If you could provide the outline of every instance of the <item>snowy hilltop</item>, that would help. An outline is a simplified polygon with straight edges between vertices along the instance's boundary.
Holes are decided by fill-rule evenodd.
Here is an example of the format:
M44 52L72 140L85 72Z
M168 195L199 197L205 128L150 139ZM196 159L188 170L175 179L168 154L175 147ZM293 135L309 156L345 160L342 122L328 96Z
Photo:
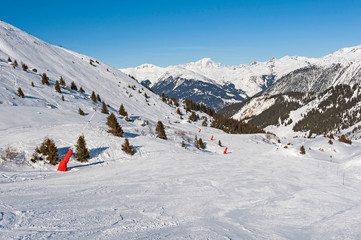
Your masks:
M361 180L360 142L357 134L342 136L343 132L325 137L320 136L310 139L301 137L295 138L267 133L253 125L219 115L211 107L188 100L182 102L172 97L157 95L126 74L94 58L46 43L0 20L0 239L271 239L357 239L361 236L360 223ZM224 83L195 71L196 68L220 68L225 67L206 59L197 64L190 64L186 73L177 71L180 77L200 78L199 89L206 81L217 89ZM59 162L70 149L74 151L64 172L57 171ZM278 100L270 100L265 105L260 99L251 103L253 107L260 103L265 109ZM163 72L169 84L174 84L175 76ZM341 89L344 93L350 94L346 88ZM230 86L227 93L235 90ZM333 96L331 89L327 97ZM330 108L326 103L324 111Z

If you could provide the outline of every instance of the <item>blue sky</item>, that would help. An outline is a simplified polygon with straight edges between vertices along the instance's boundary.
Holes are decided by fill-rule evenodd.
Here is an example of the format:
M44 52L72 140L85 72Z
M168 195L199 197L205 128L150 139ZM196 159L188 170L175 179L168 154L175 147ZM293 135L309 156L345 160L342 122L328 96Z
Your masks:
M300 1L296 0L282 1L252 0L246 1L226 0L220 1L206 0L132 1L65 1L2 1L0 19L17 27L45 41L98 59L118 68L133 67L146 62L161 66L165 66L185 63L207 57L227 65L235 65L257 61L266 61L273 57L279 58L285 55L315 57L320 57L342 48L361 44L361 1L357 0L334 1L330 0Z

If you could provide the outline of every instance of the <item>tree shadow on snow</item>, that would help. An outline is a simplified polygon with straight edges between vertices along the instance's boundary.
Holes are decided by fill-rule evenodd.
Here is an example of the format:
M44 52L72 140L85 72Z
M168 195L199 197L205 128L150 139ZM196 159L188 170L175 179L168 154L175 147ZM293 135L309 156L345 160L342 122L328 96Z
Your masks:
M74 168L86 167L89 166L96 165L104 163L104 161L100 161L92 163L91 163L79 165L74 166L70 166L69 165L68 170L72 170L70 169Z
M94 158L98 156L103 153L103 152L109 148L110 147L99 147L101 148L97 148L89 150L89 154L91 158Z
M25 96L24 98L37 100L41 100L41 99L36 97L30 96Z
M135 153L139 152L139 148L140 150L141 146L133 146L133 148L135 151Z
M58 148L58 153L60 161L61 160L65 157L66 153L69 151L70 147L64 147L62 148Z
M123 137L130 138L134 138L140 136L139 134L129 133L123 133Z

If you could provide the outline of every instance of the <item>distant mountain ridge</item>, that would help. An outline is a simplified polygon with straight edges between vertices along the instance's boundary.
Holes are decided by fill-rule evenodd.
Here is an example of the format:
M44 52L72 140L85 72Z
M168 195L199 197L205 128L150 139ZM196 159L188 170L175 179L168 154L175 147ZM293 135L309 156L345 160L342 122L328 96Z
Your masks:
M153 88L153 90L159 93L163 92L171 96L182 98L186 97L195 101L199 101L217 109L219 109L230 104L240 102L246 99L262 92L269 94L275 94L293 91L307 92L312 91L322 91L332 86L339 84L349 84L358 82L361 75L361 44L359 46L341 49L333 53L320 58L311 58L295 56L286 56L279 59L273 58L266 62L254 62L250 64L243 64L236 66L227 66L213 61L209 58L204 58L198 61L180 65L170 66L164 68L149 64L144 64L135 68L119 69L122 71L134 77L138 80Z

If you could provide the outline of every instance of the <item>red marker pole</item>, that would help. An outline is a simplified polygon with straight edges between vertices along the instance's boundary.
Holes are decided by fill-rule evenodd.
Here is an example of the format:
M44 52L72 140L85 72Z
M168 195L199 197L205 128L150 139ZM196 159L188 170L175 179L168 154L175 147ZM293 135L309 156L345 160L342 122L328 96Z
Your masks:
M67 171L67 164L69 160L72 153L72 151L70 148L68 152L66 155L63 160L60 161L59 165L57 170L60 171Z
M213 135L211 138L211 141L213 141Z
M66 155L63 160L63 162L64 160L67 164L69 160L72 153L72 151L70 148L68 152Z
M201 129L199 129L199 134L201 131Z
M227 154L227 148L228 150L227 146L224 151L224 154Z

